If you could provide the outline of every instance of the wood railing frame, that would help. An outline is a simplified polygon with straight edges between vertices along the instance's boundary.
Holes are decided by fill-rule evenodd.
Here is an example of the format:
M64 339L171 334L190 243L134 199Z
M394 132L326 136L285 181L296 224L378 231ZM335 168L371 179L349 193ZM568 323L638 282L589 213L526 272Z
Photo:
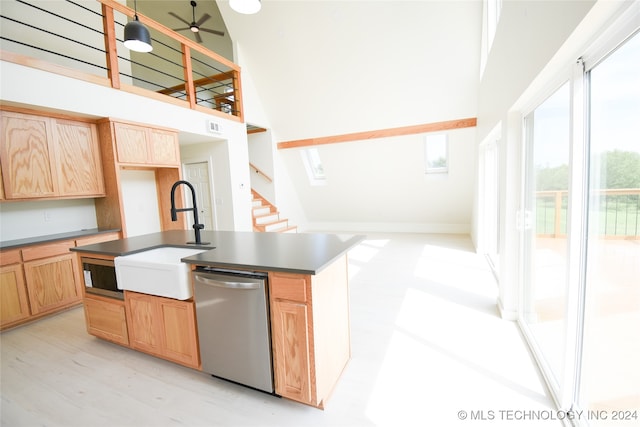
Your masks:
M157 22L139 13L138 18L141 23L176 41L181 45L185 84L179 86L186 88L187 100L178 99L163 93L123 83L120 78L118 58L114 11L121 13L130 18L136 14L134 10L113 0L95 0L101 4L107 77L100 76L59 65L43 60L7 51L0 51L3 60L93 83L166 102L238 122L244 123L241 77L241 67L216 53L207 49ZM218 110L198 105L196 101L195 90L198 80L194 81L191 63L191 51L195 51L231 69L219 75L228 75L232 81L233 89L226 97L233 97L233 114L228 114Z
M273 182L273 179L255 165L254 164L250 162L249 164L250 168L254 169L259 175L263 176L267 181L272 182Z
M241 70L239 66L220 55L203 47L184 36L177 33L165 26L139 13L138 18L141 23L180 43L181 45L185 84L179 86L186 89L187 97L187 104L190 109L207 112L229 119L244 122L241 81ZM223 74L231 74L233 83L234 109L234 114L230 115L214 109L209 109L197 105L195 93L195 83L191 63L191 51L196 51L230 68L232 70ZM125 86L120 83L116 43L114 10L119 12L131 18L136 14L134 10L113 0L97 0L102 4L104 32L105 36L105 46L107 54L107 64L109 68L108 76L112 87L126 90ZM145 89L137 88L133 92L139 93ZM166 95L163 90L161 94Z

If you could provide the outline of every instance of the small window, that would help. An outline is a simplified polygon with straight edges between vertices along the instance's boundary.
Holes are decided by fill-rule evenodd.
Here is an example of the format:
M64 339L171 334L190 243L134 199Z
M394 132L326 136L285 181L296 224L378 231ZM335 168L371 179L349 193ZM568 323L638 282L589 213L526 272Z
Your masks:
M427 135L425 141L425 174L436 173L448 173L448 139L446 134L437 134L435 135Z
M311 148L300 151L311 185L322 185L326 183L326 178L322 162L317 148Z

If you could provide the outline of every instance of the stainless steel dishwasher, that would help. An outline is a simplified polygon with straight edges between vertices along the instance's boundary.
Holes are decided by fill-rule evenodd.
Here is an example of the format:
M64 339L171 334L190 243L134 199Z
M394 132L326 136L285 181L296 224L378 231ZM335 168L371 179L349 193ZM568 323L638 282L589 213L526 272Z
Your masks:
M194 286L194 294L202 370L215 376L270 393L274 393L267 285L267 274L246 272L198 267L192 274Z

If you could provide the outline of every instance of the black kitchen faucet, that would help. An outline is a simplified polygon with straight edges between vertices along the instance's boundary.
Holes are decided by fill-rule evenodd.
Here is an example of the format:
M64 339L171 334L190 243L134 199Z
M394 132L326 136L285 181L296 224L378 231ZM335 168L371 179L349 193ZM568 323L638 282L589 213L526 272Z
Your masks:
M202 245L209 244L209 242L202 242L201 237L200 230L204 229L204 225L198 222L198 217L196 199L196 193L192 184L184 180L179 180L173 184L171 191L171 221L177 221L177 212L193 211L194 222L193 227L195 234L195 241L186 242L189 244L193 244ZM177 209L175 206L175 190L180 184L185 184L190 188L192 196L192 208L181 208Z

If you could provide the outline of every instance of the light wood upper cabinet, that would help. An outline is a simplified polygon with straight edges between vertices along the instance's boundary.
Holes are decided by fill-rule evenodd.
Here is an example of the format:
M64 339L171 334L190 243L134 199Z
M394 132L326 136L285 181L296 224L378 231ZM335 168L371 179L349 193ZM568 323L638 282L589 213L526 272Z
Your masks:
M126 123L114 122L114 127L118 159L119 163L125 163L146 165L169 166L179 166L179 144L176 132L165 130L145 127Z
M179 165L179 145L176 133L157 129L150 129L150 145L151 163L159 165Z
M104 196L104 185L97 133L95 124L1 110L2 120L2 138L0 150L4 188L4 199L23 199Z
M0 150L3 174L4 190L7 199L18 199L52 197L57 194L57 178L51 164L55 159L52 143L53 138L51 118L35 116L12 112L2 111L2 137Z
M96 125L94 124L64 120L55 120L55 150L57 155L56 162L59 187L59 193L63 196L73 196L104 195L104 186L102 169Z
M144 164L148 163L149 157L149 146L147 134L147 129L143 127L121 123L114 123L115 134L117 150L117 158L120 163L133 163Z

